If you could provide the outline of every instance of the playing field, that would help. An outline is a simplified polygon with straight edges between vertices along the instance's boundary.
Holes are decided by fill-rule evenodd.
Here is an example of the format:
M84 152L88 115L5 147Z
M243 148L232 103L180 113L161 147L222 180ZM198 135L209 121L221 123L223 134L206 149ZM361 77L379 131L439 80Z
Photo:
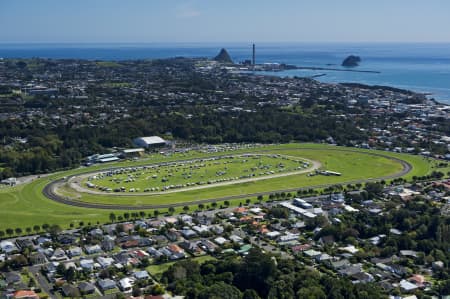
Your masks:
M191 211L198 207L196 201L221 199L228 196L238 197L229 200L232 205L244 202L248 194L277 191L286 189L337 184L346 184L350 182L362 182L372 179L393 177L401 174L406 178L425 175L434 170L435 161L418 156L355 149L313 144L288 144L259 147L255 149L245 149L237 151L218 153L191 152L169 156L155 155L145 160L120 162L56 173L44 178L37 179L31 183L12 188L0 189L0 230L20 228L24 231L28 227L45 224L58 224L66 228L72 223L76 228L80 222L102 223L109 221L109 215L112 211L118 215L126 212L120 206L111 210L77 207L59 203L46 198L42 192L45 186L64 177L99 172L116 167L122 168L135 167L183 160L202 159L226 155L259 154L268 155L261 160L261 165L272 165L267 178L261 175L259 180L242 182L238 179L227 185L206 184L207 188L201 189L174 189L175 193L157 194L143 192L145 188L153 188L165 185L161 181L165 170L155 179L149 174L140 175L138 180L129 183L136 183L135 188L140 188L143 194L129 192L129 185L126 192L118 192L123 196L118 196L113 192L101 195L78 192L63 183L59 191L70 200L85 203L124 205L133 206L151 213L153 209L148 207L154 205L161 212L166 212L168 208L159 208L160 205L177 204L176 211L180 211L186 203L192 204ZM220 179L228 176L217 176L218 171L224 170L225 165L235 178L261 171L249 172L260 164L257 158L250 163L236 163L223 164L224 160L220 160L221 164L216 167L212 165L200 169L193 175L198 176L191 182L197 182L202 174L206 182L205 172L212 172L208 179ZM307 173L286 175L282 177L269 177L270 171L275 172L279 163L284 163L289 170L286 174L303 163L298 161L319 161L321 170L340 172L341 176L308 175ZM405 161L413 168L407 173L403 175L404 165L391 157ZM177 178L188 181L187 170L178 169ZM102 184L111 184L110 188L121 186L105 177L101 179ZM270 158L270 155L279 155L293 157L289 162L280 158ZM170 184L185 184L184 181L174 181ZM118 174L119 178L126 179L129 175L122 176ZM157 181L157 184L147 183Z

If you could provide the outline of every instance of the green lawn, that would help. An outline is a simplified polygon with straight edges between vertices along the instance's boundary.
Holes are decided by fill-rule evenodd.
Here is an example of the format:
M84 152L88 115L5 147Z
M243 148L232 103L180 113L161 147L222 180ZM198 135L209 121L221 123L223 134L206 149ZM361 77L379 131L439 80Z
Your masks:
M172 265L176 263L177 262L167 262L167 263L151 265L146 268L146 269L149 273L155 277L160 278L161 274L168 270ZM195 261L200 264L210 260L215 260L217 259L209 255L205 255L198 257L190 258L190 260Z
M236 154L248 152L255 152L264 150L281 154L321 161L326 169L342 172L342 177L320 176L308 177L304 175L294 175L285 177L227 186L218 186L201 190L194 190L157 196L121 197L83 195L82 200L99 202L136 204L147 203L170 203L220 197L227 195L245 194L264 191L271 191L286 188L344 182L362 178L374 178L384 175L398 172L402 167L396 162L385 158L366 155L367 150L358 150L354 152L337 151L337 147L313 144L287 144L289 145L267 146L258 149L234 151L229 153ZM67 228L71 222L77 227L81 220L86 225L89 221L93 224L97 222L103 223L109 221L109 214L114 211L118 216L126 211L116 211L81 208L56 203L44 197L42 193L42 188L52 180L73 174L96 170L111 166L131 166L170 161L220 155L220 154L192 152L187 154L178 154L168 157L156 154L140 161L128 161L55 173L48 177L38 179L28 184L10 188L0 189L0 230L19 227L23 229L34 225L51 224L57 224ZM425 175L437 169L433 168L434 162L423 157L385 152L378 152L384 155L400 158L412 164L414 168L405 178ZM236 205L244 199L230 201L232 205ZM181 212L182 208L176 208L176 212ZM190 209L195 210L197 205ZM166 209L159 212L167 212ZM145 212L153 212L149 210ZM317 150L308 149L313 148Z

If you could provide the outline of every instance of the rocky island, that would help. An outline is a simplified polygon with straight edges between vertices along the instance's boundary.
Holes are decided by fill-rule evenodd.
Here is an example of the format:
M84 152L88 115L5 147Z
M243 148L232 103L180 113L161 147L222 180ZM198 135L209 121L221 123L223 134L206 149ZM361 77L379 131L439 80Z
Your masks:
M342 66L347 67L354 67L359 66L360 61L361 63L361 58L359 56L351 55L350 55L342 62Z

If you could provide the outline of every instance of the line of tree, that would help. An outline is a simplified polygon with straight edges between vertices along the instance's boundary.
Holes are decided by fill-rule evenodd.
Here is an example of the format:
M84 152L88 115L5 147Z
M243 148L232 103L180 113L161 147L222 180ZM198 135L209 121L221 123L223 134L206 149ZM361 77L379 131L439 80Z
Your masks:
M119 120L99 127L85 126L73 128L73 124L56 127L43 127L35 122L25 126L21 121L0 121L0 136L11 137L19 136L27 138L27 144L17 144L13 147L0 147L0 164L3 165L0 174L0 179L17 175L38 174L60 169L72 168L79 165L83 157L96 153L105 151L114 146L130 147L135 136L160 135L170 131L174 138L204 143L241 142L250 142L271 143L297 141L320 141L332 136L340 144L347 144L349 140L363 140L365 135L350 122L339 121L340 125L336 127L336 120L333 116L317 115L305 115L272 108L262 108L253 113L238 114L218 113L208 107L196 107L195 114L199 116L188 120L180 115L190 111L182 111L178 114L167 115L163 118L158 116L165 110L143 108L133 114L133 118Z

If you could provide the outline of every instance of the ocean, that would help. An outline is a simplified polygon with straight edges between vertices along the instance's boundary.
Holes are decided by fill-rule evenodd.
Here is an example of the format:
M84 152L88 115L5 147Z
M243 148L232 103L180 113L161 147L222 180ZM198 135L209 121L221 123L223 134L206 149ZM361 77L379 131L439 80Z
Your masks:
M374 85L384 85L397 87L430 94L429 97L450 105L450 44L410 43L406 44L384 43L257 43L256 47L256 63L285 63L300 66L341 68L340 63L349 55L358 55L363 60L357 70L376 71L380 73L363 73L334 71L292 70L267 74L279 76L290 76L309 77L317 75L323 75L315 79L324 82L336 83L345 82L353 82ZM192 44L144 44L0 44L0 58L29 58L33 57L52 58L74 58L96 60L119 60L165 58L178 56L189 57L214 57L222 47L226 48L234 61L239 62L252 57L252 44L237 43L211 44L196 43Z

